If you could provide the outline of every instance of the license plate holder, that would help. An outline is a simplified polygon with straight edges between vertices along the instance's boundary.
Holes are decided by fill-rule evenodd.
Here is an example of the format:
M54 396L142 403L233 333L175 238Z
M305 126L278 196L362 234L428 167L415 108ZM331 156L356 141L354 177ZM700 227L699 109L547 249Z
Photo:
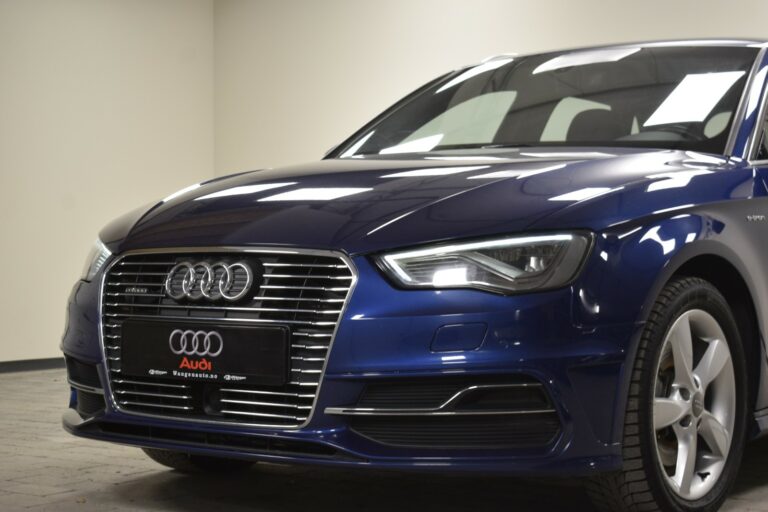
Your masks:
M144 377L150 376L181 380L216 382L231 382L271 386L282 386L287 383L289 367L288 361L289 329L284 326L240 325L187 321L149 320L128 319L122 323L121 350L121 375Z

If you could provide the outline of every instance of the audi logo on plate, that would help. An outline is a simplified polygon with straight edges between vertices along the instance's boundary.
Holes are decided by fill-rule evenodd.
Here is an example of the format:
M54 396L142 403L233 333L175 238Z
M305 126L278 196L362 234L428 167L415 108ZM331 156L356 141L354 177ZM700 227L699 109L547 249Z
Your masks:
M215 357L222 353L223 347L223 339L220 333L216 331L212 331L208 332L201 330L196 331L190 330L175 329L169 336L169 343L170 349L175 355L204 356Z
M203 298L214 301L221 299L233 302L240 300L248 293L253 283L254 275L250 266L244 262L228 263L224 262L210 263L203 261L194 263L186 261L177 264L170 270L165 281L165 291L168 296L175 300L189 299L195 301Z

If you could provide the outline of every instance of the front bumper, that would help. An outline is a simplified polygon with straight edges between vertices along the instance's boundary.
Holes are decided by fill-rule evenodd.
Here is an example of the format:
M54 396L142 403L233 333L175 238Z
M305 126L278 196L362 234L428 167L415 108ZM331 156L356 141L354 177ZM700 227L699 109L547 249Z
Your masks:
M141 416L117 410L108 390L103 410L79 414L76 390L62 421L67 430L78 436L140 446L267 461L387 468L503 472L529 475L542 474L584 475L621 467L620 438L624 406L625 363L640 326L630 324L582 327L574 324L574 310L578 305L573 288L509 298L475 291L405 291L393 289L365 258L355 259L360 281L341 320L310 421L301 429L266 429L233 424L200 424L179 419ZM370 382L394 382L417 378L437 380L459 376L467 380L527 377L541 383L555 410L561 427L549 443L533 448L442 447L389 445L372 439L354 430L354 418L337 412L354 406ZM62 347L68 357L97 367L101 389L109 389L98 339L98 284L78 283L69 303L69 320ZM436 333L444 326L485 326L479 346L435 346Z

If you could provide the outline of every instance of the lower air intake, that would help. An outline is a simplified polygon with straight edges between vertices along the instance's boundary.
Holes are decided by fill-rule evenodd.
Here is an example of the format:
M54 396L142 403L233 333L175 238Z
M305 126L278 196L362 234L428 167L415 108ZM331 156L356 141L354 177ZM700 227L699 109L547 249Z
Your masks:
M556 415L548 413L535 415L515 416L478 416L412 417L358 417L351 419L350 426L355 432L379 443L396 446L443 449L479 448L484 449L526 449L546 447L552 443L560 430L560 424Z
M350 426L356 433L379 443L396 446L441 449L481 448L490 449L542 449L551 445L561 432L561 421L542 382L526 375L513 375L460 376L381 380L368 383L356 405L350 407L328 408L327 413L346 416Z

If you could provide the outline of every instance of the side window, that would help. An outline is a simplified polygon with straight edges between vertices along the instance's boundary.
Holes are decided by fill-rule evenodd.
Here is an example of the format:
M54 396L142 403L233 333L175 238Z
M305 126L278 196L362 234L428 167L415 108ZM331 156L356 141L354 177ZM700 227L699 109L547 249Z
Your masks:
M757 156L757 160L763 161L768 159L768 118L766 118L763 129L759 148Z

